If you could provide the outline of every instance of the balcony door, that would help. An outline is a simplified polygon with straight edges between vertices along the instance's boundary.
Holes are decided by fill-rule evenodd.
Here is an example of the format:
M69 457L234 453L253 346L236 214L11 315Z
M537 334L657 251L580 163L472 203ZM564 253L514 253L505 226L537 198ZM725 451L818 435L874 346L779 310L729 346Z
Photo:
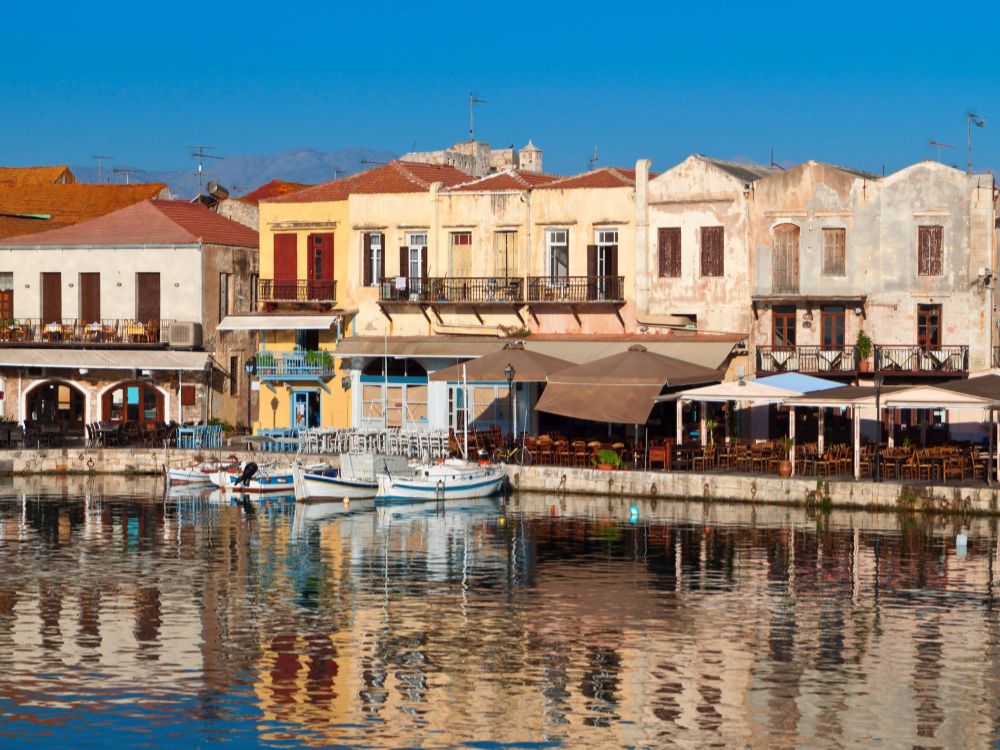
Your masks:
M774 228L772 280L772 292L777 293L797 293L799 289L799 247L800 231L798 226L793 224L782 224Z
M821 336L822 348L826 350L839 350L844 348L846 342L845 329L846 318L844 306L828 306L821 309Z
M100 273L95 272L79 273L79 317L83 323L93 323L101 320L100 288Z
M330 233L308 235L308 300L333 300L334 258L334 235Z
M917 334L918 346L925 351L940 349L941 345L941 305L935 304L919 304L917 314L918 330Z
M615 278L618 274L618 229L595 231L595 240L596 244L588 247L588 299L606 299L618 297Z
M161 314L160 283L160 273L138 272L136 276L136 320L144 325L152 323L158 327Z
M42 272L41 277L41 313L42 323L60 322L62 318L61 277L60 272Z
M10 320L14 318L14 301L13 278L13 272L0 272L0 320Z
M796 344L796 308L792 306L777 306L773 309L772 320L773 325L772 336L772 346L776 348L793 348Z
M296 299L297 265L297 234L274 234L274 260L272 300L292 300Z

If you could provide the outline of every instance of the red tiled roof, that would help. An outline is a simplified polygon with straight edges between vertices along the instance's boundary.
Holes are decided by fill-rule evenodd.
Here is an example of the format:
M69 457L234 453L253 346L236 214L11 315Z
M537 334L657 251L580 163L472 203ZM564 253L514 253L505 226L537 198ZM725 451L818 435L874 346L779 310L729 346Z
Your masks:
M0 183L10 183L20 185L34 184L41 185L50 185L62 182L68 184L77 182L75 177L67 165L59 166L23 167L0 167Z
M146 200L92 220L52 230L0 240L0 246L54 246L59 247L137 245L167 245L204 243L258 248L259 242L257 232L241 224L221 216L199 204L182 201Z
M594 170L556 180L542 185L538 189L608 188L635 187L635 170L615 167L603 167Z
M449 188L449 192L488 191L525 190L560 179L558 176L511 169L493 174Z
M32 231L40 232L89 220L147 199L154 198L166 192L166 185L162 183L148 183L128 185L84 184L58 184L52 185L0 183L0 216L11 218L36 216L48 218L24 219L14 226L7 222L0 226L0 237L11 236ZM30 226L22 224L24 220L32 222Z
M312 186L304 183L291 182L275 179L242 196L239 200L256 206L262 200L267 200L289 194Z
M311 187L292 194L268 200L269 203L293 203L324 202L344 200L351 194L381 194L426 192L432 183L441 182L447 188L470 180L472 176L448 165L428 164L395 160L389 163L343 178Z

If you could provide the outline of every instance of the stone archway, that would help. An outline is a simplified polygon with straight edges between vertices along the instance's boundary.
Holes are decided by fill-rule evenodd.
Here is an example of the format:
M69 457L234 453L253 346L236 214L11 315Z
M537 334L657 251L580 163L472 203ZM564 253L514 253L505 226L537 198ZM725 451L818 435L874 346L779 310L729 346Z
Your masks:
M39 382L31 386L24 394L25 409L24 414L24 421L66 423L66 434L72 436L83 436L85 432L85 425L88 415L88 396L79 386L67 381L52 379Z

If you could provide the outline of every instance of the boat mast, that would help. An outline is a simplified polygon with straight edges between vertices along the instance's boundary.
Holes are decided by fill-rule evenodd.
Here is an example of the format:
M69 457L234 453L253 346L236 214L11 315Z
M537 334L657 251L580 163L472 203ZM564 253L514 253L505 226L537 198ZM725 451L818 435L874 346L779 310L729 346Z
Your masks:
M464 406L465 415L463 421L463 445L464 459L468 462L468 430L469 408L469 395L467 378L466 365L463 363L463 374Z

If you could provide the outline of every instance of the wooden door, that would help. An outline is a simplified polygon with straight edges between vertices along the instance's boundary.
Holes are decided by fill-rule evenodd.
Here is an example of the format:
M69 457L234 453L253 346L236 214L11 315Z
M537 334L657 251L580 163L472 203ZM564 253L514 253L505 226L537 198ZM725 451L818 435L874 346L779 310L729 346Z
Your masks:
M821 340L823 349L843 349L846 343L845 326L846 320L844 306L828 306L821 309Z
M798 292L799 286L799 241L800 231L798 226L791 224L784 224L774 228L774 247L772 277L773 292L778 293Z
M79 308L79 318L84 323L91 323L101 320L100 287L100 273L95 272L79 273L79 293L80 297Z
M62 317L61 296L61 274L57 272L42 272L41 277L41 317L43 323L60 322Z
M296 299L297 263L297 234L275 234L274 239L274 275L272 300Z
M333 300L334 256L334 236L331 232L321 234L309 234L308 239L308 263L307 274L310 300Z
M781 348L794 347L796 343L796 308L788 306L774 307L772 315L773 328L772 335L772 346Z
M14 316L14 303L13 272L0 272L0 320L11 320Z
M159 323L161 306L160 293L160 273L138 272L136 276L136 320L144 324L152 322Z
M925 350L941 348L941 305L935 304L919 304L918 309L918 344L920 348Z

